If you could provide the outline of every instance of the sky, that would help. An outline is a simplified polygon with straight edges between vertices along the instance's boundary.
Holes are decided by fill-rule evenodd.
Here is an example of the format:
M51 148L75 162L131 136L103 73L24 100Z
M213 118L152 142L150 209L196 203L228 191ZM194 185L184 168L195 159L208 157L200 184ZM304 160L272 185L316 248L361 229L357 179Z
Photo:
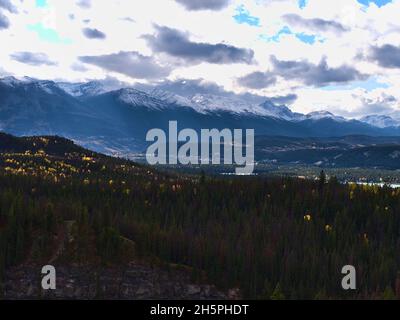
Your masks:
M234 94L251 99L255 97L268 98L278 103L287 104L293 111L305 113L321 110L326 110L348 118L357 118L369 114L390 114L400 110L400 0L129 0L0 0L0 76L26 76L43 79L79 82L93 79L122 82L132 85L161 85L174 91L195 91Z

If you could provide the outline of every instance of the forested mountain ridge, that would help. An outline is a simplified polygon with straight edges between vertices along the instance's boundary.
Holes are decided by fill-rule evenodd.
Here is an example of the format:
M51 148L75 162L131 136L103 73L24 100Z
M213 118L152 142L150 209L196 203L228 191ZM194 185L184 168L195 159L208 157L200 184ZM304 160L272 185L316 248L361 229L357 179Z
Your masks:
M20 198L47 197L42 192L50 192L52 185L59 185L64 191L69 183L78 183L87 186L85 193L94 181L88 180L89 176L97 182L104 180L105 186L113 186L116 178L116 184L125 185L124 174L138 179L143 178L150 182L153 176L158 181L173 178L163 174L158 176L151 168L145 168L122 159L111 158L82 148L71 141L60 137L16 137L0 132L0 188L2 196L0 204L0 298L11 299L43 298L92 299L96 298L119 299L210 299L236 298L235 293L229 295L217 290L215 286L193 281L191 268L177 264L170 264L151 254L142 255L137 252L135 243L112 228L105 227L100 233L83 229L81 224L88 218L87 208L79 208L77 213L58 212L59 207L53 208L53 201L32 201L40 206L35 208L18 205ZM48 292L40 290L40 272L41 266L48 263L57 265L57 290ZM6 177L24 177L13 181L13 188L7 188ZM7 195L13 199L7 212L3 212L7 202ZM115 253L106 258L98 249ZM130 190L127 188L122 191L128 196ZM27 190L26 179L30 180ZM65 204L71 200L60 201ZM69 210L75 211L71 206Z
M56 135L68 138L87 148L110 155L115 155L134 158L136 154L143 154L147 148L146 135L149 130L156 128L167 130L169 121L177 121L179 129L190 128L198 131L202 129L255 129L255 136L284 136L298 138L344 136L349 135L400 136L400 126L394 124L390 126L374 125L375 121L364 122L353 119L348 120L334 115L328 112L314 112L306 115L293 112L285 105L276 105L269 99L258 105L245 100L205 94L195 94L189 98L158 90L143 91L132 88L109 90L95 82L72 84L26 78L19 80L12 77L0 78L0 130L19 136L44 135Z
M248 177L223 178L162 173L146 166L140 166L130 161L108 157L75 146L69 141L56 137L16 138L3 134L0 139L0 272L3 285L2 292L7 293L10 271L29 273L32 267L51 263L64 270L68 267L103 268L128 268L131 260L152 258L165 270L174 264L188 269L192 281L216 284L222 292L238 287L243 298L277 299L359 298L363 299L400 298L400 256L400 190L374 187L339 184L334 178L326 182L324 175L317 181L282 178ZM341 287L342 267L349 264L354 265L357 271L357 291L344 291ZM111 292L100 292L109 298Z

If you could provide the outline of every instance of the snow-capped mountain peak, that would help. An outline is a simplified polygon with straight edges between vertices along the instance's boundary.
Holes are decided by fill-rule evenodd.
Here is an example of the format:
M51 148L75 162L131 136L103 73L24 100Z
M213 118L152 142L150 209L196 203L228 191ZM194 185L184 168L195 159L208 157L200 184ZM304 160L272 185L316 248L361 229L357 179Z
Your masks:
M258 115L267 115L267 112L259 105L251 104L244 101L240 99L231 98L227 97L214 95L210 94L195 94L191 99L192 104L193 104L198 112L223 111L227 111L233 113L250 113Z
M27 84L35 82L39 82L41 81L28 77L19 78L12 76L8 76L0 79L0 83L4 84L8 86L14 86L22 84Z
M1 79L0 78L0 83L11 87L19 83L20 81L14 77L12 76L9 76L5 77Z
M230 97L212 94L195 94L191 96L182 96L169 91L167 91L157 88L147 91L150 96L151 96L172 105L185 107L189 107L200 113L204 113L218 111L225 111L236 114L252 114L256 116L268 116L288 120L302 120L304 115L293 113L287 106L278 106L267 100L262 104L250 103L240 98Z
M61 82L57 83L58 87L70 95L76 97L89 96L93 96L102 94L112 90L107 90L101 82L97 81L89 81L91 82L83 83L73 83Z
M178 95L168 91L161 90L156 88L149 92L151 96L166 102L169 104L172 104L182 106L191 107L195 109L196 105L189 99L185 97Z
M386 115L369 115L364 117L363 117L359 120L361 121L376 127L383 128L392 127L396 127L400 126L400 122L396 120L390 116Z
M270 101L266 100L263 104L259 105L267 112L268 116L271 116L277 118L291 121L295 120L299 121L300 120L304 120L304 115L297 113L292 112L289 108L283 105L279 106L276 105Z
M316 120L327 119L331 119L340 122L346 121L346 119L340 116L337 116L330 112L322 110L323 111L315 111L307 114L306 117L307 119Z
M102 81L93 81L81 83L56 82L49 80L40 80L28 77L19 78L17 77L9 76L0 79L0 85L6 90L12 90L22 87L27 93L34 89L34 92L42 91L51 95L61 96L65 93L73 98L78 98L77 105L82 98L89 98L101 95L107 93L114 95L119 101L131 106L147 108L155 110L166 110L171 108L184 107L192 108L196 112L204 114L208 114L216 112L225 112L241 116L262 117L271 117L277 119L293 122L300 122L305 120L318 121L326 119L330 119L335 122L346 123L350 121L367 124L373 127L382 129L387 128L400 128L400 116L394 112L387 115L371 115L365 116L357 120L346 119L327 111L318 111L312 112L306 115L293 112L287 107L283 105L276 105L272 101L268 100L261 104L246 101L242 96L235 96L234 94L224 95L206 94L202 93L186 95L177 94L173 92L161 90L157 87L152 87L144 92L130 87L121 89L120 84L108 84Z
M12 76L11 76L0 79L0 83L10 87L15 87L22 86L26 88L28 90L31 88L36 88L40 90L42 90L49 94L56 94L59 88L58 87L53 81L49 80L40 80L33 78L29 77L25 77L19 78Z
M165 109L169 106L165 102L145 92L137 90L133 88L124 88L119 90L115 91L119 100L124 103L132 106L139 107L147 107L145 108L160 110Z

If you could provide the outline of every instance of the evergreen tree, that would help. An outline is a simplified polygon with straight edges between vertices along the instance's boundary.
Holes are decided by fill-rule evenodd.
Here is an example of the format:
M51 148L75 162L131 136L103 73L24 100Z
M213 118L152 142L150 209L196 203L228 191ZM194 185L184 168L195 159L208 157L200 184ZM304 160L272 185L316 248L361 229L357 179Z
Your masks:
M270 300L284 300L285 298L285 297L284 293L283 293L279 283L278 283L275 288L270 298L272 299Z

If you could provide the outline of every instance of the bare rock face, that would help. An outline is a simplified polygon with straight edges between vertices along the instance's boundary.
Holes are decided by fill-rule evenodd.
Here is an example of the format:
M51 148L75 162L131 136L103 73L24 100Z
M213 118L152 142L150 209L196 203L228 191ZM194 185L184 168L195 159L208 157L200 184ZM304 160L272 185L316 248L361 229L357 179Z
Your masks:
M234 299L239 297L238 293L232 294L233 290L226 294L217 290L214 285L196 284L190 281L190 273L180 270L171 270L167 271L155 266L150 266L143 263L131 262L128 266L117 268L101 268L85 266L56 266L56 290L42 290L41 285L41 267L33 266L23 266L11 269L6 272L6 277L3 283L2 294L3 299L124 299L129 300L152 299Z

